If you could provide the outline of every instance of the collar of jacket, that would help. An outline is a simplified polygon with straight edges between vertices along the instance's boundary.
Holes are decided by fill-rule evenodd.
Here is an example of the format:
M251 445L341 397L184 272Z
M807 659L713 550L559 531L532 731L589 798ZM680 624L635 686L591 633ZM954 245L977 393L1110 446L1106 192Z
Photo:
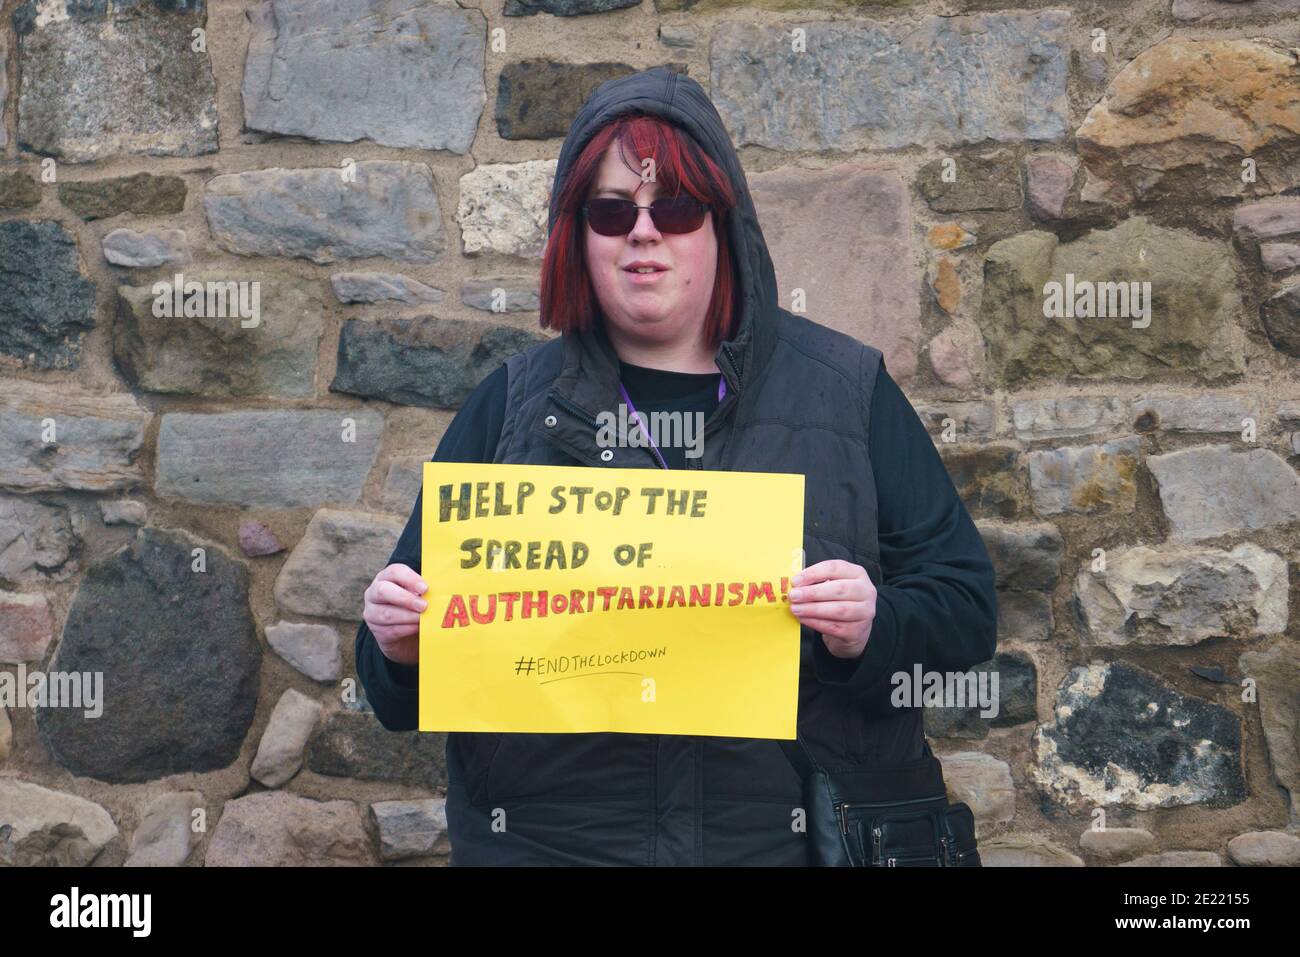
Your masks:
M599 320L585 333L565 333L563 367L551 387L541 415L548 426L539 431L589 466L627 466L626 456L616 456L613 462L602 461L597 443L598 412L615 411L621 401L619 358ZM720 344L714 360L726 380L728 393L738 405L772 353L775 340L773 318L756 311L754 303L746 303L740 328L735 337ZM644 458L657 467L652 453L644 449Z

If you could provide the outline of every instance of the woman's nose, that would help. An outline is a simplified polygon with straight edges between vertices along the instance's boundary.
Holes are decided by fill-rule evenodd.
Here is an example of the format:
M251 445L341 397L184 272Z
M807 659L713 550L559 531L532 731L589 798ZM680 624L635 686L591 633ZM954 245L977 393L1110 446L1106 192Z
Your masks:
M655 225L649 208L639 208L637 212L637 220L628 238L650 239L659 238L660 234Z

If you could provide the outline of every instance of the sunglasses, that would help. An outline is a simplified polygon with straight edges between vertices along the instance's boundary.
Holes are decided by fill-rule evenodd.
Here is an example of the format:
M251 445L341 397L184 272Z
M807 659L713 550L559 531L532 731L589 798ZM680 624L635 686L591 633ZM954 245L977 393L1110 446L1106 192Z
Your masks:
M658 232L675 234L692 232L701 227L710 207L689 196L678 197L656 199L648 206L637 206L631 199L615 198L600 198L589 200L582 208L591 227L597 234L609 236L621 236L630 233L635 226L640 209L649 209L652 220Z

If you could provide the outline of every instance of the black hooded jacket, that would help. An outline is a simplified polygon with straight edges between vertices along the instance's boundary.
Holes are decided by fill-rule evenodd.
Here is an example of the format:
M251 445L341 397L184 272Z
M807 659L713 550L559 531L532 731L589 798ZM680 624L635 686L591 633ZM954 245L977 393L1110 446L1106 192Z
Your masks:
M728 388L705 422L704 457L684 460L687 468L804 473L806 565L836 557L864 566L877 590L877 613L866 649L857 659L835 658L817 632L802 628L798 726L806 744L825 765L897 769L899 782L910 781L929 759L919 709L893 707L891 675L903 671L963 671L992 657L996 646L997 608L993 568L986 549L917 414L886 372L880 351L778 306L775 276L738 157L715 108L697 82L662 67L602 84L578 112L560 153L548 225L554 226L561 183L582 149L600 127L628 110L657 114L685 129L731 178L739 199L725 230L737 265L741 316L735 337L719 346L716 362ZM809 862L801 818L801 780L776 740L616 733L562 734L448 734L447 818L454 864L805 865ZM598 322L588 334L559 336L510 359L480 385L451 423L433 460L659 468L646 448L600 449L596 440L596 413L617 408L622 365ZM417 727L417 668L390 662L363 623L356 641L357 670L377 717L391 731ZM420 498L390 560L420 570Z

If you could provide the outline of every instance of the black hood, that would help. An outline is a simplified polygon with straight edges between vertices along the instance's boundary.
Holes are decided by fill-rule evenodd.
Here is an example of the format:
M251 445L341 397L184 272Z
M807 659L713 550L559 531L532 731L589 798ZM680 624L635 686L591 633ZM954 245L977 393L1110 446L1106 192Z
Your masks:
M558 215L557 198L575 160L600 128L624 113L639 112L657 115L685 130L729 177L735 190L738 205L727 216L726 231L737 273L740 314L735 336L718 347L717 363L738 399L770 356L775 340L777 289L774 269L756 215L748 185L733 143L720 117L701 85L689 77L662 66L605 82L590 95L575 118L563 143L551 192L547 231L553 228ZM574 336L566 346L566 367L556 384L562 393L588 410L612 407L617 390L618 359L598 322L591 333Z

